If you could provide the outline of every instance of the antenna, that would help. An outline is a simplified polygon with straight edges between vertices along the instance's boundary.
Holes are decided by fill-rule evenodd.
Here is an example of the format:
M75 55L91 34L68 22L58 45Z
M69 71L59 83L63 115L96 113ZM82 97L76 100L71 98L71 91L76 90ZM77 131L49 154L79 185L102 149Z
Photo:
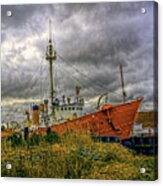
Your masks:
M49 42L52 42L52 30L51 23L51 19L49 19Z
M122 91L123 99L123 103L125 103L126 93L124 89L124 84L123 71L122 65L120 63L120 71L121 77Z

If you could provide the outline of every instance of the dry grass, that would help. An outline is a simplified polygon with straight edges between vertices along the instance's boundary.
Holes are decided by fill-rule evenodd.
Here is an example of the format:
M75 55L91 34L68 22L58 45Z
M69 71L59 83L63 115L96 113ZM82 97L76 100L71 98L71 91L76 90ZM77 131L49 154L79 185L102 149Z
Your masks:
M117 143L108 144L99 142L95 142L91 139L89 135L82 134L77 136L70 134L63 137L60 142L51 144L43 142L36 146L12 147L10 142L2 141L2 176L9 177L28 177L59 178L71 178L96 179L101 179L128 180L155 180L154 157L138 155L127 149ZM147 170L145 174L140 174L140 167L144 166ZM12 169L7 171L6 167L7 162L12 164Z

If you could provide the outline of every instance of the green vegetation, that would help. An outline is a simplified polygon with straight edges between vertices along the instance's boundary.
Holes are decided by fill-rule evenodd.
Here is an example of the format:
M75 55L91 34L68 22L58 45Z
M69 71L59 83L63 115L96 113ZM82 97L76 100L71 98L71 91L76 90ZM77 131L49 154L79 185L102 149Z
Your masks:
M108 144L100 142L94 142L89 135L82 134L76 135L70 133L63 136L65 137L59 138L55 133L51 132L45 137L35 135L30 139L26 142L20 137L14 137L12 141L2 141L2 158L1 171L3 177L31 177L36 178L40 177L47 178L67 178L96 179L135 180L155 180L155 174L154 157L149 156L137 155L129 149L125 148L119 143L112 143ZM7 171L6 167L7 162L12 164L12 169L8 170ZM146 172L143 174L140 173L140 168L142 167L146 168Z
M21 134L14 134L11 140L11 146L13 147L24 146L22 147L27 146L28 146L28 148L31 146L35 146L41 144L39 143L46 142L52 144L58 142L58 143L60 142L60 138L58 136L55 132L49 131L45 137L40 136L42 135L33 134L33 136L26 141L23 138Z

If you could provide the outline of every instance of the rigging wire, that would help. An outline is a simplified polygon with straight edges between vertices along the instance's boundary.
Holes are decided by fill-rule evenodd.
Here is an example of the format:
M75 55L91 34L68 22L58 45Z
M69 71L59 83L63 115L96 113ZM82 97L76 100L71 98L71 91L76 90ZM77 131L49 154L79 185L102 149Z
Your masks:
M46 88L47 84L46 81L47 76L46 78L47 73L46 75L45 73L45 77L42 78L43 73L43 69L44 67L45 69L46 65L43 67L43 59L42 59L40 67L35 71L34 76L33 76L27 80L28 84L27 82L26 87L29 87L30 84L30 89L28 89L25 95L27 96L32 92L33 88L34 87L35 87L38 82L40 85L39 89L41 94L41 98L43 98L43 91L45 97L46 95L45 91L44 93L44 87ZM77 67L68 60L65 60L61 55L57 53L57 55L61 61L67 63L71 64L72 69L77 73L81 75L83 79L86 79L87 84L91 85L91 86L88 87L90 88L96 92L98 91L92 86L93 83L98 88L106 90L110 93L112 93L122 97L123 96L119 93L111 91L108 91L108 89L102 82L98 80L95 84L94 83L91 77L88 75L79 70L78 69ZM85 85L84 81L81 81L81 78L76 77L74 73L71 73L71 77L70 75L69 77L74 80L80 85L87 88L86 83ZM57 70L53 78L57 79L56 80L56 95L58 92L58 96L60 94L60 90L59 86L58 79L60 80L58 74L58 70ZM49 90L50 84L48 80L48 89L45 89L49 92ZM23 88L24 84L20 86L15 86L18 88ZM71 69L67 68L66 70L66 68L63 70L68 72ZM40 81L36 78L39 74L40 75ZM9 109L9 113L12 110L13 110L13 105L10 111ZM31 84L32 80L34 82ZM44 86L42 85L44 85L44 82L46 85ZM60 68L61 70L62 72L62 68ZM15 112L17 109L16 107ZM41 38L40 35L39 38ZM6 114L7 116L8 114L8 113ZM45 72L46 73L46 69ZM60 66L60 63L59 64ZM39 70L39 73L38 72ZM99 96L99 93L98 94Z
M39 74L40 73L36 73L40 71L40 68L36 68L38 69L36 70L34 76L31 76L28 80L29 83L25 86L28 87L29 87L30 84L31 86L30 85L30 89L27 90L25 95L28 96L31 92L33 88L36 84L38 82L39 82L37 78L36 78ZM13 109L13 107L16 107L13 105L9 106L12 108L8 109L8 111L5 115L13 114L13 112L14 112L18 109L16 108ZM24 85L19 84L22 86L16 86L20 88L22 87L22 89ZM35 79L32 85L31 85L31 81L32 83L33 79ZM43 62L43 59L42 60Z
M71 78L71 79L76 81L78 83L82 85L81 81L76 77L75 76L72 72L71 74L72 75L68 77ZM64 68L64 76L66 71L69 75L70 74L70 72L68 68ZM63 71L63 68L60 69L62 74ZM74 80L73 78L74 76ZM73 76L73 77L72 78L72 76Z
M65 68L64 71L65 73L65 71L69 73L67 74L71 74L71 76L69 76L72 80L76 80L74 81L78 83L76 84L79 84L81 87L88 88L88 84L86 87L86 84L82 81L81 80L81 79L76 77L74 74L69 72L70 69L69 68ZM93 86L89 86L89 88L91 88L94 92L98 92L97 91Z
M85 88L88 89L88 85L86 86L82 80L81 82L81 79L76 77L72 72L71 75L73 76L69 76L73 81L74 79L76 83L77 82L80 86ZM94 93L92 94L94 95L93 98L98 98L99 96L100 95L104 92L98 91L92 86L89 86L89 89L92 89ZM68 73L69 74L71 73L67 70L71 70L69 68L65 68L64 70L64 74L66 70Z
M30 82L25 86L28 87L29 87L29 84L30 86L31 84L30 88L31 87L26 93L26 97L30 92L31 94L31 92L33 88L36 84L38 82L37 79L37 77L34 82L31 86L32 79L33 81L33 78L37 76L37 71L38 73L39 69L38 67L35 72L35 75L30 77L27 82ZM16 106L15 105L11 105L11 109L10 107L7 112L4 114L7 116L9 116L10 113L18 110L16 109L18 108L14 108L14 109L12 108ZM16 86L16 88L23 88L24 84L22 85L19 81L19 85L21 86ZM40 40L41 38L39 32L37 36L39 37ZM40 65L41 67L39 68L42 68L42 65ZM42 71L42 70L43 69L39 70ZM43 91L42 89L41 93ZM42 82L41 85L42 87ZM18 65L17 67L19 67ZM3 113L3 110L2 111Z
M72 64L70 61L66 60L60 55L58 53L58 56L62 61L67 63L67 62L71 64L72 66L71 67L78 73L82 75L82 77L87 78L87 82L88 81L92 84L93 83L90 77L90 76L87 75L79 70L73 65ZM106 87L101 83L102 82L96 81L95 85L96 85L101 88L106 89L104 90L108 91L108 87ZM120 96L123 96L121 94L116 92L110 91L109 92L115 94L116 94Z

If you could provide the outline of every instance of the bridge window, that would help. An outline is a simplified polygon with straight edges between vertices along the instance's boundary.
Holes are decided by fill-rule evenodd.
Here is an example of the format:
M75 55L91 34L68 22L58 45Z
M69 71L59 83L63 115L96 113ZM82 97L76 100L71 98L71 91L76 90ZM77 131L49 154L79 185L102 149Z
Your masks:
M77 107L77 110L82 110L82 107Z

